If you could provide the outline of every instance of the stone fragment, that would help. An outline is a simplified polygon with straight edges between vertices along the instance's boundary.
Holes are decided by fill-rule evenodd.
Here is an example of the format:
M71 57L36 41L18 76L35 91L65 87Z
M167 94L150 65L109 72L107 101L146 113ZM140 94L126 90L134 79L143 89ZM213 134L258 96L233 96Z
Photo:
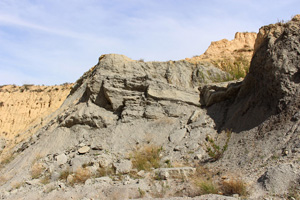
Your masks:
M173 150L174 151L180 151L184 149L184 146L175 146Z
M76 155L71 161L71 168L74 173L77 169L82 167L82 165L87 164L89 163L91 158L87 156L80 155Z
M192 114L188 120L188 124L195 122L201 113L200 110L195 110Z
M68 158L65 154L61 154L57 156L56 159L58 165L61 165L66 163L68 159Z
M98 163L99 161L99 166L103 168L105 168L109 167L112 163L112 157L110 155L104 154L99 155L97 158Z
M147 106L145 112L145 117L149 119L158 119L164 117L164 113L163 109L159 106Z
M90 148L91 146L91 149L96 150L101 150L105 149L106 145L102 143L104 143L105 142L98 140L100 139L95 139L93 138Z
M205 85L199 88L200 94L201 92L201 105L210 106L214 104L236 96L238 93L242 85L242 81L230 81L232 82L216 83Z
M145 173L145 171L143 170L140 171L136 174L141 177L144 177Z
M183 102L190 104L192 104L198 106L200 105L200 95L198 92L185 90L185 91L177 89L177 88L168 87L164 86L164 88L160 88L156 86L152 85L150 85L147 91L147 94L151 97L160 100L180 101Z
M156 176L158 176L159 179L165 180L175 178L186 178L193 175L196 171L196 168L188 167L180 167L176 168L160 168L155 170L154 172Z
M69 184L73 183L74 179L74 176L72 175L68 175L67 180L68 185Z
M110 177L106 176L105 177L95 178L95 182L102 183L111 183L112 181L112 179Z
M32 180L26 181L25 183L29 185L41 185L40 180L38 179L34 179Z
M180 129L175 131L169 136L169 140L174 143L179 143L184 137L186 133L186 129L184 128L185 129Z
M276 191L277 195L286 193L291 185L293 185L300 184L296 182L298 181L300 177L300 171L297 166L296 166L292 164L280 164L280 165L269 168L258 180L258 184L259 183L268 191L272 192Z
M81 147L79 150L78 148L78 153L83 154L87 153L90 149L90 147L86 146Z
M132 168L132 162L129 160L120 160L117 162L113 163L113 167L115 168L116 174L124 174L129 173Z

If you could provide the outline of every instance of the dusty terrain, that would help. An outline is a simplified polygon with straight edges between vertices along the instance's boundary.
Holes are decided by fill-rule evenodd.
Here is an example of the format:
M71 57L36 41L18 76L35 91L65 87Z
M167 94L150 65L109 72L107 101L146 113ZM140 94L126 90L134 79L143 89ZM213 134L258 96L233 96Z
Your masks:
M179 199L299 199L300 169L300 110L300 55L300 15L296 15L291 21L262 27L257 36L255 45L248 48L255 50L246 79L232 80L234 73L223 71L206 60L186 60L163 62L144 62L132 60L122 55L110 54L101 56L98 63L77 80L63 104L49 117L49 121L32 136L16 145L2 164L1 174L0 198L5 199L147 199L154 198ZM227 45L236 42L225 41L217 43L213 43L205 55L212 54L212 48L219 49L222 43L231 52L239 48L246 48L244 44L231 49ZM250 41L255 39L255 34L237 34L235 40Z
M24 85L23 86L7 85L0 87L0 131L1 129L0 138L1 142L0 148L1 152L5 147L8 149L16 143L27 138L37 130L47 123L46 117L59 108L64 101L71 90L72 84L64 84L66 85L54 86L46 86Z

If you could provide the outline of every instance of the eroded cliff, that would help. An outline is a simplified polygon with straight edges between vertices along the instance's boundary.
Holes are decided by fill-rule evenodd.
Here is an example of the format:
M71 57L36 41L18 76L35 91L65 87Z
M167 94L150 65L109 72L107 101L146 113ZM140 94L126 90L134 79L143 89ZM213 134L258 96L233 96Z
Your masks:
M31 135L25 131L34 127L36 130L46 124L45 118L59 108L64 101L71 90L72 84L63 84L65 85L53 86L46 86L26 85L20 86L10 85L0 86L0 128L1 132L0 135L2 143L1 144L1 151L5 146L9 146L13 142L17 142Z

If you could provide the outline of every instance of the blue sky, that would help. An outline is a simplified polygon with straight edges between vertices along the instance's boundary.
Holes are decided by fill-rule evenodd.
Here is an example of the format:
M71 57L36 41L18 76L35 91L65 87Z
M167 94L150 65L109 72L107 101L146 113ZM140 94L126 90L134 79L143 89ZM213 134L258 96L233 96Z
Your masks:
M300 10L300 0L209 0L77 0L0 0L0 85L7 84L41 84L50 85L76 81L83 73L96 64L100 55L110 53L123 54L133 59L143 58L147 61L156 61L177 60L202 54L207 48L211 42L225 38L231 40L236 32L257 32L261 26L277 22L281 20L288 20Z

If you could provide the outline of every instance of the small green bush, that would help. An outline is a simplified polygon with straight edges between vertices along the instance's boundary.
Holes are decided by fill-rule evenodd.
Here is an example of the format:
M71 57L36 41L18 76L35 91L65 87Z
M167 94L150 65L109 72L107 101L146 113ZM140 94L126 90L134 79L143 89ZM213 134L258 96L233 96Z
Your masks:
M221 158L226 150L227 150L229 141L231 136L232 131L227 130L226 132L227 138L225 142L225 144L222 148L218 145L217 145L213 139L208 136L207 135L206 139L208 142L208 144L206 146L208 154L213 160L214 161L215 161Z

